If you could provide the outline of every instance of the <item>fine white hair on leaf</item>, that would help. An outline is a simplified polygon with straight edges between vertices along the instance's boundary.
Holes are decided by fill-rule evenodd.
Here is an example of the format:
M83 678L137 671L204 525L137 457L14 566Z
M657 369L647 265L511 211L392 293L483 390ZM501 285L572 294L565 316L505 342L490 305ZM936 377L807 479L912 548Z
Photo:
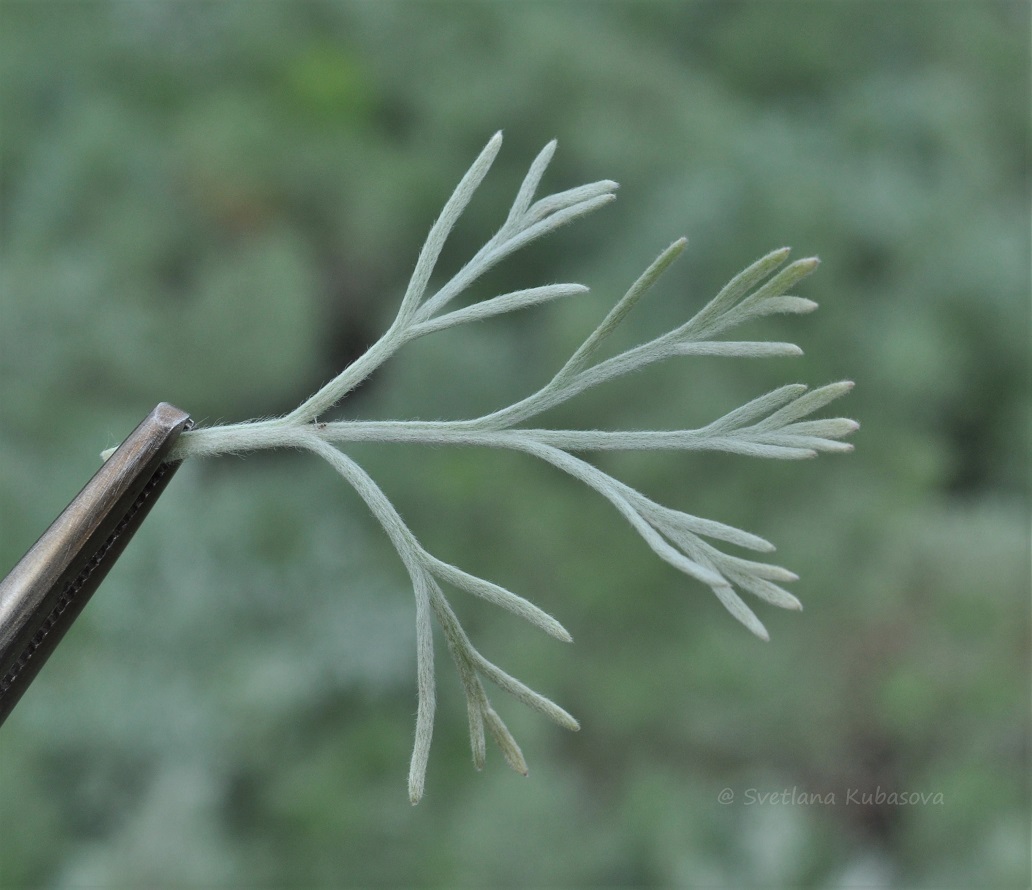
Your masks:
M775 546L756 534L660 504L574 453L610 450L706 450L777 459L799 459L853 448L841 440L859 428L853 419L810 416L853 388L848 380L812 389L801 383L783 385L723 414L698 429L622 430L527 428L523 423L591 388L659 362L682 357L789 357L803 354L797 345L784 342L724 339L725 333L748 320L775 314L800 314L815 310L815 301L786 293L818 267L816 257L788 263L788 247L769 252L736 275L689 319L658 337L599 360L600 348L686 248L686 239L678 238L657 256L543 387L512 404L478 417L437 421L322 421L322 417L408 342L429 334L586 293L589 288L577 283L538 284L477 301L448 312L441 311L499 262L532 242L614 201L617 183L605 179L535 198L557 145L550 141L534 159L501 226L463 266L434 291L429 287L446 240L501 151L501 132L490 138L432 224L392 324L369 349L290 413L276 418L190 430L181 435L171 456L172 460L274 448L300 448L320 456L356 491L385 531L410 576L415 599L417 712L408 786L413 805L423 797L435 716L434 623L443 635L466 697L473 764L481 770L486 760L486 736L491 735L509 766L525 776L528 768L518 744L489 701L484 680L567 729L580 728L570 713L485 658L473 645L438 582L501 607L565 642L572 636L553 616L523 597L434 556L423 547L380 486L340 446L356 442L394 442L502 448L530 455L575 478L606 499L662 561L710 588L726 609L758 638L770 639L765 627L737 590L784 609L801 609L799 600L779 585L796 580L796 574L781 567L725 552L713 542L770 554Z

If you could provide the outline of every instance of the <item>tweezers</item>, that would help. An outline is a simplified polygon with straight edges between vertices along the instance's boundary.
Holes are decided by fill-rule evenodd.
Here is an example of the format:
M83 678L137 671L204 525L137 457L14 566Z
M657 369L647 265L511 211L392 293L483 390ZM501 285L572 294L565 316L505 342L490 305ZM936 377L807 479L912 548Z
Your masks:
M0 722L1 726L122 552L179 466L179 462L166 460L179 434L193 425L188 415L170 404L160 402L120 446L0 583Z

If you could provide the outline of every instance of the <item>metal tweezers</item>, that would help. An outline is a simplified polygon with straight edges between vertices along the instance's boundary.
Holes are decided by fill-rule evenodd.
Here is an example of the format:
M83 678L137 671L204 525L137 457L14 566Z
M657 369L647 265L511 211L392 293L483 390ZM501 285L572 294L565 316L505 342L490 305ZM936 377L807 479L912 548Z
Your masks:
M179 434L193 425L188 415L172 405L160 402L119 447L0 584L0 720L2 724L120 555L180 464L166 459Z

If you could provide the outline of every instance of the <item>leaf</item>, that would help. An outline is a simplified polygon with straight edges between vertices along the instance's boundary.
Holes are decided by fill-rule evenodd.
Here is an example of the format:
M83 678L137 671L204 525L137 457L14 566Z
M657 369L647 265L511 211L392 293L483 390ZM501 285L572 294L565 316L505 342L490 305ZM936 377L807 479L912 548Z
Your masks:
M823 407L827 404L847 393L854 387L853 381L841 381L817 388L806 393L754 425L753 430L768 430L780 428Z
M730 585L720 585L712 588L717 597L729 612L759 638L765 641L769 641L769 634L765 627L753 612L735 592Z
M502 145L502 135L499 130L490 140L459 183L432 227L419 256L399 311L399 318L405 318L414 311L424 293L435 265L448 235L492 165Z
M409 771L409 801L414 805L419 802L423 794L426 770L432 738L435 708L435 690L433 646L429 585L433 583L424 573L418 572L413 577L416 605L417 627L417 677L418 705L414 747Z
M524 776L528 775L528 769L520 748L504 723L494 710L489 706L484 709L484 723L499 747L506 761L513 770Z
M673 333L677 335L692 333L704 329L709 322L723 314L747 294L754 286L767 277L784 262L790 253L790 248L783 247L764 256L736 275L688 322Z
M563 283L525 289L504 294L420 323L413 330L412 337L422 336L428 333L514 311L533 305L565 297L574 296L588 292L589 288L581 284Z
M702 429L708 432L725 431L745 427L753 420L766 416L807 391L807 386L803 384L788 384L756 398L724 415Z
M694 516L657 504L634 491L639 499L635 503L641 513L657 530L666 535L683 533L704 536L753 550L764 552L771 552L775 550L774 545L758 536L719 522Z
M611 310L595 330L582 344L556 376L555 380L569 378L585 367L589 359L601 344L626 316L633 307L649 290L655 282L683 251L688 241L682 237L669 246L645 271Z
M600 181L580 186L551 195L538 201L530 208L523 218L524 228L528 228L564 210L611 193L619 188L619 184L611 180L600 180Z
M750 317L758 317L779 314L803 314L811 312L818 308L818 304L812 300L795 296L778 296L767 298L753 306L749 313Z
M778 584L797 579L785 568L723 553L710 540L768 553L774 546L759 536L663 506L569 452L573 450L634 449L718 450L758 457L796 459L853 448L840 440L858 427L847 418L800 420L852 388L844 381L810 391L802 384L785 385L752 400L698 430L587 430L523 429L515 426L591 387L658 361L679 356L757 357L799 355L802 351L792 343L719 340L714 335L753 316L813 311L815 302L785 292L818 266L815 258L799 260L778 271L789 255L787 247L769 253L735 276L689 322L650 341L593 364L602 344L684 249L685 239L676 240L641 274L548 384L525 399L481 417L454 421L315 421L415 337L587 291L583 285L566 283L523 288L474 303L435 318L438 311L500 261L537 238L614 200L615 181L602 180L533 199L556 148L554 140L531 163L502 227L430 299L423 298L446 239L494 161L502 143L500 132L490 140L450 197L424 243L394 324L362 355L292 412L282 417L185 433L177 444L176 458L279 447L301 447L321 456L353 487L385 530L412 579L416 610L417 713L409 780L409 797L415 804L423 795L436 706L433 618L442 630L465 693L474 767L484 767L488 731L512 768L525 775L528 769L519 746L488 700L483 681L489 680L531 708L572 731L580 724L564 709L483 657L474 647L437 582L442 581L506 609L565 642L572 638L557 620L524 598L434 557L425 550L376 482L351 458L330 444L363 441L475 445L520 451L546 461L604 496L661 560L710 587L727 610L761 639L769 639L765 626L736 592L735 586L781 608L800 609L799 600Z
M672 348L674 354L685 356L759 357L794 356L802 355L803 351L796 344L781 342L759 341L688 341Z
M444 581L505 609L537 626L554 637L565 642L572 642L572 638L566 629L553 617L527 600L495 584L467 573L426 553L425 558L427 567L434 575Z
M504 228L515 228L520 221L524 218L542 178L553 156L557 146L557 141L552 139L539 153L531 165L523 181L508 215Z

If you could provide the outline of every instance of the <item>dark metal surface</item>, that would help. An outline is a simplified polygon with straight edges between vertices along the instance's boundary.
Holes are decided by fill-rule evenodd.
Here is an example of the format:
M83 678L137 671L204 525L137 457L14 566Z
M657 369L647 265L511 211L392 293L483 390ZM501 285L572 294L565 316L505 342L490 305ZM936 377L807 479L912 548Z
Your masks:
M0 584L0 721L1 725L123 550L178 467L178 463L164 460L181 432L190 426L190 417L176 407L161 402L136 428Z

